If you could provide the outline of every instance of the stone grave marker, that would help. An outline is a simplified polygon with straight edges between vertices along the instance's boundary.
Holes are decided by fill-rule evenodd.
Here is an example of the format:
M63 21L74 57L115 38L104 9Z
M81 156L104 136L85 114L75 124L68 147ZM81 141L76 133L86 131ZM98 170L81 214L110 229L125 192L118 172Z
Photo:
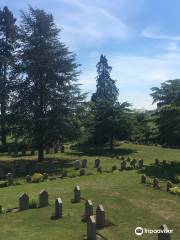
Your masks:
M94 162L94 167L96 168L100 167L100 159L96 158Z
M94 216L90 216L87 222L87 240L96 240L96 222Z
M79 185L78 187L77 185L74 189L74 201L77 203L79 203L81 199L81 193Z
M57 198L55 201L55 217L58 218L62 218L62 202L61 198Z
M87 168L87 159L83 159L82 162L82 168Z
M87 200L85 203L85 216L86 220L89 219L90 216L93 216L93 205L91 200Z
M48 192L46 190L42 190L39 194L39 207L44 207L48 206Z
M161 225L159 228L159 230L162 230L166 232L162 233L158 233L158 240L171 240L171 233L168 232L169 230L167 226L168 225L163 224L165 225Z
M99 205L96 209L96 225L98 229L101 229L105 227L105 213L104 209L102 205Z
M19 198L19 209L20 211L29 209L29 196L25 193L23 193Z

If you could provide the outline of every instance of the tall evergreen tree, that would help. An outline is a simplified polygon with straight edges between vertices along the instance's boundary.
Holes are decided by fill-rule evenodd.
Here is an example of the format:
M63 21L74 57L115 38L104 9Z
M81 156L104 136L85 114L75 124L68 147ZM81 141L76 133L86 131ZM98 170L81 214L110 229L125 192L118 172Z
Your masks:
M17 36L17 28L16 23L15 25L16 20L13 16L12 12L6 7L4 7L3 10L0 10L0 96L1 124L1 137L2 145L6 145L7 125L7 112L9 97L10 92L11 88L11 80L15 57L15 52Z
M112 151L113 146L113 142L114 138L122 139L126 137L129 133L129 129L127 125L127 115L129 104L125 102L121 104L117 102L118 96L118 88L116 87L115 80L112 79L110 75L112 68L108 65L108 61L104 55L100 55L100 60L97 65L97 75L98 73L97 79L96 92L92 96L92 111L94 116L94 120L92 133L94 140L95 144L103 144L109 142Z
M100 60L96 66L97 70L97 74L98 74L97 78L96 93L95 92L92 96L92 101L95 102L101 101L102 99L112 103L113 105L116 101L118 96L118 89L115 84L115 80L112 79L110 75L111 73L112 67L108 65L108 60L107 62L106 56L102 55L100 56Z
M22 20L20 28L20 37L21 45L17 70L19 73L19 79L17 82L17 90L14 96L14 103L12 107L15 117L15 121L19 128L17 133L23 134L34 145L38 148L38 160L44 160L43 149L47 144L56 142L61 138L68 135L72 135L71 128L74 124L76 116L76 110L78 106L80 106L84 97L81 93L77 83L78 69L78 65L75 61L75 57L62 42L59 41L59 34L60 30L55 26L52 15L47 13L42 10L29 7L29 12L22 12Z

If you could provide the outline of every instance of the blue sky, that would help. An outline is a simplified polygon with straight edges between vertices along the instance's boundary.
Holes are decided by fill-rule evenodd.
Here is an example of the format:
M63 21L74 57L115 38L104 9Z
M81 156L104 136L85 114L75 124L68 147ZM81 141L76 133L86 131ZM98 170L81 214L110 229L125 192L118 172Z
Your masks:
M133 104L133 108L141 108L152 109L152 99L150 96L150 88L154 86L159 86L163 81L180 77L180 16L179 12L180 8L180 0L109 0L63 0L0 0L0 7L7 5L14 13L19 20L19 10L27 10L28 3L35 7L41 8L54 15L54 19L58 27L62 29L61 38L77 55L77 61L83 65L81 67L82 73L79 78L83 89L91 93L95 91L96 83L96 64L101 53L105 54L109 60L109 64L113 67L112 73L112 77L117 80L117 84L120 94L119 101L128 101Z

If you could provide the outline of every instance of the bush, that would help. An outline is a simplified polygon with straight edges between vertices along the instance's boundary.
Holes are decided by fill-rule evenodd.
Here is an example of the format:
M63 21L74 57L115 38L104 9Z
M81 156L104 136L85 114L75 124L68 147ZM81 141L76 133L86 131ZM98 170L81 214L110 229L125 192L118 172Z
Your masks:
M43 181L43 175L40 173L36 173L34 174L33 174L32 178L32 182L35 183L37 183Z
M174 188L170 188L169 191L170 193L180 195L180 188L178 187L172 187Z
M0 184L0 188L3 188L8 186L7 182L5 181L1 181Z
M180 176L178 175L174 175L176 176L173 176L172 182L174 183L178 183L176 184L180 183Z

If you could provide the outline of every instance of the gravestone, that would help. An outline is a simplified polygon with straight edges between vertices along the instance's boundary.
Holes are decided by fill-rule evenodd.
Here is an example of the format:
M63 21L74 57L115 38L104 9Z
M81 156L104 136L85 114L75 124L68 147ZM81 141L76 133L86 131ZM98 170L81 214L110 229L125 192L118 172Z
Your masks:
M146 175L142 175L141 178L141 183L144 184L146 183Z
M122 170L120 171L126 170L126 161L123 160L121 163L120 169Z
M8 173L6 176L7 181L8 185L12 185L13 183L13 174L12 173Z
M19 209L20 211L29 209L29 196L25 193L23 193L19 198Z
M29 183L31 182L31 177L32 176L28 175L26 177L26 182Z
M87 200L85 203L85 216L86 220L89 219L90 216L93 216L93 205L91 200Z
M97 172L100 173L102 173L102 167L101 166L97 168Z
M101 229L105 227L105 213L104 209L102 205L99 205L96 209L96 225L98 229Z
M100 159L96 158L98 159L95 159L94 164L95 169L96 168L100 167Z
M162 164L164 165L162 166L166 166L167 163L166 160L163 160Z
M153 181L153 187L156 189L160 189L159 182L158 178L154 178Z
M134 168L136 168L136 165L137 161L138 160L134 159L130 161L130 165Z
M82 162L82 168L87 168L87 159L83 159Z
M61 198L57 198L55 201L55 217L58 218L62 218L62 202Z
M160 164L159 159L156 158L155 161L155 165L159 166L158 165Z
M46 180L48 179L48 173L43 173L43 177L45 181Z
M166 232L162 233L158 233L158 240L171 240L171 233L168 232L169 229L168 229L167 225L163 224L165 225L161 225L159 228L159 230L162 230L167 232L165 233Z
M144 165L144 162L142 158L141 160L139 160L138 164L140 169L142 169Z
M77 203L79 203L81 199L81 194L79 185L78 187L77 185L74 189L74 201Z
M80 172L80 176L84 176L85 174L85 169L81 169Z
M90 216L90 217L87 222L87 240L96 240L96 222L94 216Z
M42 190L39 194L39 207L44 207L48 206L48 192L46 190Z
M173 184L169 181L167 182L166 191L169 192L169 189L173 187Z
M74 163L74 166L75 170L79 170L81 167L80 161L78 160L77 159Z

